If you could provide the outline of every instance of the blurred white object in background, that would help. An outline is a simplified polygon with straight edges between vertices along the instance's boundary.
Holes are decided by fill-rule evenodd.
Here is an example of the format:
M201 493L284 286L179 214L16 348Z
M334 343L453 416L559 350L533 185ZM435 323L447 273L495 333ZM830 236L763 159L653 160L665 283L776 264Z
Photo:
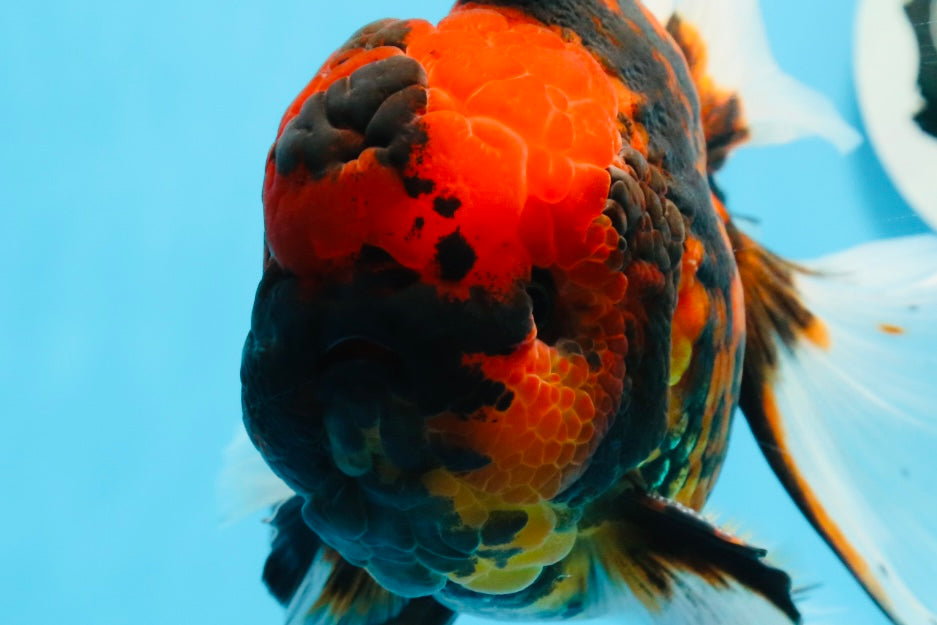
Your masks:
M937 229L937 138L927 134L913 121L913 117L922 107L924 102L918 87L919 56L917 38L904 10L907 0L861 0L857 19L854 58L857 95L868 136L887 173L903 197L933 228ZM937 40L937 25L932 21L930 25L932 35ZM937 0L931 2L931 15L937 14Z

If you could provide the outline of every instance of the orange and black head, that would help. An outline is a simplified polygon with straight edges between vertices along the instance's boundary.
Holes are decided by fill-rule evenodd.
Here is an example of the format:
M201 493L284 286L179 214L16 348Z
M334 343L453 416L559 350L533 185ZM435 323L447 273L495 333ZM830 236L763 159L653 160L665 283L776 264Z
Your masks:
M527 10L466 4L434 27L426 22L385 20L364 28L331 58L287 110L268 160L264 187L266 260L242 363L244 419L253 441L276 472L307 500L302 511L307 524L351 563L366 567L385 586L404 595L430 594L452 579L478 589L478 553L511 543L545 502L567 502L574 512L563 520L550 510L554 530L575 522L575 502L593 497L657 446L664 432L670 330L685 220L668 197L668 177L648 164L648 129L635 122L635 111L645 110L648 127L668 123L686 134L686 123L662 118L573 31L532 17ZM651 54L640 77L667 75ZM499 588L524 588L523 575Z

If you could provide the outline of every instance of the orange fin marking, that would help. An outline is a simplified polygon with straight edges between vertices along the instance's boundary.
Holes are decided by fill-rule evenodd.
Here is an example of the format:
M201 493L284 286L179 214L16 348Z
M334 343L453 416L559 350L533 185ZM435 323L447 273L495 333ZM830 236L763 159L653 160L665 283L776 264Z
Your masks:
M886 323L881 323L878 327L879 330L884 333L894 335L901 335L905 334L906 330L902 327L897 325Z

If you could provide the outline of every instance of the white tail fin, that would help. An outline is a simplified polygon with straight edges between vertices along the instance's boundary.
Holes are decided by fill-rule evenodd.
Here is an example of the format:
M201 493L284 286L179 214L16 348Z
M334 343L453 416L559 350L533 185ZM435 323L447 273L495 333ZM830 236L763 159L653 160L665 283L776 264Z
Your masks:
M937 235L922 235L870 243L807 264L808 272L793 272L790 285L813 316L806 326L802 314L797 322L806 332L797 330L784 339L783 332L774 335L775 347L769 358L751 358L770 366L765 372L752 371L747 388L743 379L743 408L769 459L797 503L885 612L899 625L934 625L937 621L937 490ZM766 336L753 315L752 333Z
M862 142L859 133L843 120L826 97L789 76L780 69L771 52L757 0L650 0L644 3L664 25L674 15L695 28L706 45L708 74L719 88L738 94L753 143L782 143L809 136L818 136L829 141L841 151L848 152Z

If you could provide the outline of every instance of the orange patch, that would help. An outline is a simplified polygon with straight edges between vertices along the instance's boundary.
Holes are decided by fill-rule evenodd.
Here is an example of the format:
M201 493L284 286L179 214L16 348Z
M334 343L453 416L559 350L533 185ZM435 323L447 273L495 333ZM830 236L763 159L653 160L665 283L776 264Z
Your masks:
M902 335L906 332L903 327L892 324L885 323L881 323L878 327L881 332L892 335Z
M525 504L551 498L580 476L605 434L622 398L626 348L624 303L629 282L621 272L604 264L619 241L607 216L598 217L586 232L586 240L594 247L588 256L566 268L555 266L552 270L558 293L557 299L574 313L570 339L581 345L590 345L598 361L591 363L583 355L545 344L533 330L526 342L507 356L468 356L464 364L478 367L487 379L502 383L514 399L506 409L486 407L468 418L444 415L431 420L428 426L458 444L489 457L492 463L463 476L469 485L508 504Z
M808 340L821 349L828 350L831 345L831 340L826 325L819 319L814 317L804 329L803 334ZM883 329L883 331L888 331Z
M314 181L301 167L285 176L271 163L268 167L264 193L268 243L277 263L306 276L325 264L353 256L363 244L380 247L449 297L466 297L470 288L478 285L495 294L511 289L518 278L526 279L532 266L572 265L595 249L591 223L602 212L610 183L606 168L617 159L622 143L618 119L621 107L631 112L636 97L609 76L593 55L572 35L544 25L518 10L461 5L435 27L421 21L411 22L405 52L393 46L337 51L288 108L280 128L297 115L307 99L369 63L403 53L421 63L428 78L426 110L418 117L427 141L418 144L400 173L378 160L373 148L366 148L358 157ZM476 262L458 283L441 279L436 259L436 242L457 230L471 248ZM404 189L400 174L425 181L432 190L412 198ZM435 198L458 199L460 207L454 216L443 217L432 210ZM420 231L414 235L413 224L420 223Z

